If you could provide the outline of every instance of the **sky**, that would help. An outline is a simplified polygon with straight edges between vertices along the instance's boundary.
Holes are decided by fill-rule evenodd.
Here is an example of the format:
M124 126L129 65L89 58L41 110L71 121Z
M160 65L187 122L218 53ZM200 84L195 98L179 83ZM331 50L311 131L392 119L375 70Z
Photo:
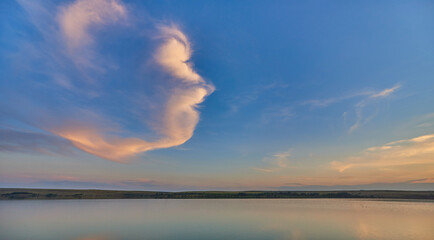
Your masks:
M304 190L379 189L434 190L434 1L242 1L210 0L204 1L64 0L8 0L0 2L0 187L126 189L172 191L195 190Z

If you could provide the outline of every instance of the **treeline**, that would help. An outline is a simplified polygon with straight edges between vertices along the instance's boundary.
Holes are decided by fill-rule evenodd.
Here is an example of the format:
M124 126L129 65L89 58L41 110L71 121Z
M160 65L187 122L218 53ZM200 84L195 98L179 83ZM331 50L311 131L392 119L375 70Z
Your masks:
M272 199L285 198L373 198L396 199L434 199L434 191L201 191L179 192L164 192L142 191L123 191L101 190L80 190L58 189L0 189L0 200L38 199L263 199L268 198Z

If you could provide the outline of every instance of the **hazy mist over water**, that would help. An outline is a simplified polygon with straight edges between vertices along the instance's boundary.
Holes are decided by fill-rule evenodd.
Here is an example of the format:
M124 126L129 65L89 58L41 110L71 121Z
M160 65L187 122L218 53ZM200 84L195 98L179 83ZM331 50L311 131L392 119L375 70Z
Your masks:
M388 201L325 199L242 199L231 200L227 199L215 200L152 200L72 200L0 201L0 239L30 239L102 240L139 239L303 239L434 239L434 202L418 201Z

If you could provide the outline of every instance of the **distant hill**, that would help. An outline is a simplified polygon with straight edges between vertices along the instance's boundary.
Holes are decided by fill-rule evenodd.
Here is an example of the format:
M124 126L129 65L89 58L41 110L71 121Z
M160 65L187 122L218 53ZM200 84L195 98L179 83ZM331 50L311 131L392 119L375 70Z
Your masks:
M47 200L48 199L249 199L280 198L363 198L386 199L429 199L434 200L434 191L390 191L386 190L346 191L199 191L177 192L134 191L100 190L81 190L59 189L22 189L2 188L0 191L0 200L41 199Z

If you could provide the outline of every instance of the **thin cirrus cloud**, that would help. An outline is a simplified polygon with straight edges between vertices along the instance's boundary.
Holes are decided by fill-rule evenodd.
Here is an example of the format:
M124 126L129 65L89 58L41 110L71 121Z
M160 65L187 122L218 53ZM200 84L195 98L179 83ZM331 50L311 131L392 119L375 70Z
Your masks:
M267 157L263 158L263 160L264 166L260 167L256 167L252 169L260 172L269 173L275 172L283 169L288 168L289 162L289 160L291 156L291 150L288 150L288 151L276 153L271 156L272 157Z
M134 155L151 150L172 147L183 144L192 137L200 116L198 107L214 90L214 86L201 77L194 69L190 59L193 52L188 37L174 24L157 26L158 47L153 50L154 54L146 57L155 63L153 71L159 71L165 79L157 79L160 87L165 89L159 98L154 99L155 103L148 103L144 104L161 106L148 119L136 121L149 122L153 120L152 128L157 136L144 140L148 137L136 136L127 131L125 127L118 123L123 116L112 116L105 113L103 109L97 109L76 104L77 97L68 100L66 105L59 107L63 111L61 115L49 106L39 106L46 114L42 116L27 116L27 124L40 128L69 141L72 145L81 150L105 159L120 162L124 162ZM73 73L69 79L73 81L80 81L79 76L92 75L100 85L109 84L110 80L107 75L101 74L93 68L86 68L86 64L103 59L103 54L88 54L97 51L95 47L107 40L99 38L94 33L106 26L130 19L128 9L121 1L113 0L78 0L65 6L58 7L58 13L53 21L57 21L58 29L51 32L54 38L62 39L59 45L49 49L57 55L63 54L74 62L80 64L79 68L68 68L64 74ZM104 92L86 100L91 103L101 95L110 97L111 92ZM72 97L77 91L88 92L88 85L80 89L68 92ZM33 6L24 2L30 12ZM135 95L130 96L120 95L120 97L128 99ZM51 67L45 73L50 76ZM140 109L140 106L128 106L132 108ZM141 104L133 99L132 103ZM50 36L45 30L44 36ZM136 27L127 30L135 31ZM32 114L27 111L26 115Z
M364 91L360 92L339 97L332 98L319 100L310 100L303 103L305 105L309 105L313 107L326 107L333 104L359 97L364 97L356 103L355 108L356 121L352 124L348 130L349 134L353 132L362 126L366 124L375 117L374 115L364 116L364 110L367 106L372 104L376 101L386 98L390 96L399 89L401 88L401 84L397 84L392 87L379 91ZM347 116L348 112L345 112L343 116Z
M293 188L306 187L312 187L312 189L320 189L326 186L334 186L336 188L349 189L381 189L393 187L405 186L412 189L416 183L419 184L424 183L420 187L430 189L434 183L434 134L428 134L406 139L398 140L381 145L367 148L360 153L351 155L342 160L329 161L326 165L321 165L297 168L297 172L292 172L279 179L280 184ZM278 185L277 179L273 181L272 185Z
M65 7L61 8L59 15L59 24L67 45L70 50L93 42L92 36L89 32L91 28L100 25L105 25L116 22L122 19L125 19L127 15L127 10L123 4L115 0L79 0Z
M364 99L357 103L355 108L356 116L356 121L349 129L349 133L353 132L362 126L366 124L373 118L374 118L374 114L367 117L364 117L363 111L366 106L373 103L374 101L388 97L402 86L398 85L400 84L397 84L391 88L389 88L382 90L382 91L370 94Z
M401 84L397 84L391 88L387 88L381 91L363 91L339 97L324 99L320 100L314 99L316 100L309 100L304 102L303 104L308 105L310 105L314 107L326 107L332 104L340 102L346 100L364 96L368 98L377 98L386 97L390 95L401 87Z
M388 143L382 146L367 148L361 155L348 158L346 161L332 161L330 164L331 168L342 174L349 174L354 177L362 179L368 174L373 178L372 176L378 176L391 181L399 182L418 180L422 179L426 182L433 182L434 168L434 134L428 134L409 139L400 140Z
M73 146L66 140L59 137L41 133L13 130L15 129L0 129L0 151L5 152L36 152L49 155L58 154L62 155L66 153L70 154L73 153Z
M391 88L385 89L384 90L377 93L373 94L370 95L371 98L377 98L386 97L390 95L398 89L400 88L400 85L398 84Z
M102 72L106 70L97 62L104 62L101 57L96 56L92 47L98 44L95 39L92 33L100 29L106 28L110 26L123 23L125 26L129 19L127 7L121 2L117 0L78 0L68 5L62 7L58 10L57 19L61 36L60 39L66 47L67 53L76 66L80 68L92 68ZM95 80L87 76L88 81L94 82Z

